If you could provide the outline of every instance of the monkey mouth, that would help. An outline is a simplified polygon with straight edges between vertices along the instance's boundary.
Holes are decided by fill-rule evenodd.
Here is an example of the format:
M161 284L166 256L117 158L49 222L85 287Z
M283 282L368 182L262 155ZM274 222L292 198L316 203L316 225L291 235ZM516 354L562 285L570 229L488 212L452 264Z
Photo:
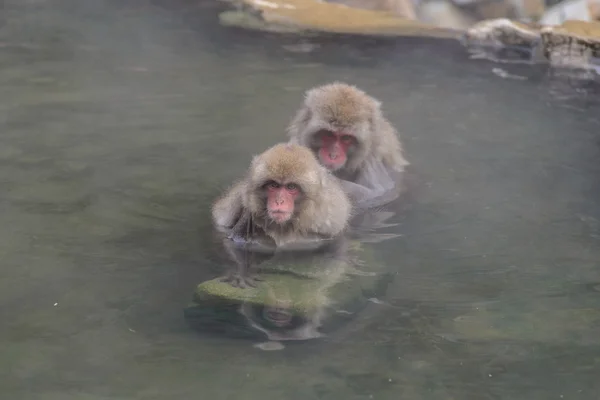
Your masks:
M269 308L264 310L264 318L273 324L279 327L287 326L292 319L292 314L284 308Z
M326 167L331 170L334 171L336 171L343 167L343 163L336 161L329 161L327 162L326 163Z
M324 152L326 153L321 155L321 160L325 167L332 171L336 171L344 166L346 160L345 157L337 155L333 155L326 152Z
M271 211L270 213L269 211L269 216L274 222L281 223L287 222L290 218L291 217L291 213L286 211Z

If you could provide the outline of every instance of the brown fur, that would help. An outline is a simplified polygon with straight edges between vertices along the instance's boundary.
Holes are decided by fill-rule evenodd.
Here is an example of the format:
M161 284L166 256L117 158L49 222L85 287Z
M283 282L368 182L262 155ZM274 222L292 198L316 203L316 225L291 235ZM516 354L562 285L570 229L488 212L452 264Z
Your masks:
M351 208L349 200L337 181L326 169L322 167L309 149L301 145L280 143L268 149L253 159L246 177L235 185L214 203L212 212L214 224L221 228L232 229L244 214L250 214L250 223L272 238L278 246L308 237L332 237L341 233L346 227L350 216ZM287 223L280 225L269 220L266 210L266 198L262 192L264 184L271 179L282 183L295 183L301 187L302 196L296 203L294 214Z
M358 141L358 147L354 153L350 155L346 164L343 168L335 173L338 177L351 180L361 169L366 161L374 159L381 160L386 167L397 172L402 172L408 163L403 156L403 148L398 138L398 134L393 126L383 115L380 102L354 86L339 82L335 82L310 89L306 92L303 105L292 120L288 128L288 133L291 143L296 143L311 147L315 155L318 150L313 144L313 135L321 129L337 130L342 129L355 136Z

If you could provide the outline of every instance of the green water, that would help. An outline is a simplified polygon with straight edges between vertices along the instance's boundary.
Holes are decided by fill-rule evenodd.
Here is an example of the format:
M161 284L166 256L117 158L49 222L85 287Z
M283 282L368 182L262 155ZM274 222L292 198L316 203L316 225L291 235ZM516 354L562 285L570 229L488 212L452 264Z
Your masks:
M382 45L311 39L312 47L283 47L300 42L293 38L262 37L219 29L212 8L205 3L89 0L5 1L2 5L0 36L0 225L0 311L0 396L7 399L79 400L114 399L475 399L595 399L600 393L600 233L598 204L600 168L598 90L591 84L552 77L542 68L471 61L458 45L448 42L399 41ZM252 346L251 341L199 334L188 327L181 314L197 283L215 276L215 248L210 239L209 202L243 171L253 154L284 138L284 128L308 87L338 78L358 85L383 101L385 113L401 132L415 183L405 211L397 217L399 238L373 246L391 278L373 306L356 316L341 334L267 353ZM491 72L498 67L527 79L504 79ZM309 54L290 50L313 48Z

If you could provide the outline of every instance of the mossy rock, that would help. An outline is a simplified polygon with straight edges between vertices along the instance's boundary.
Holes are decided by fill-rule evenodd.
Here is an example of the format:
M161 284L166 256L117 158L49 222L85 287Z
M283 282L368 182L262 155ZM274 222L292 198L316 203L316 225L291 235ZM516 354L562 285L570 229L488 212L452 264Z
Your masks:
M198 285L194 298L196 303L200 303L214 299L223 299L240 303L245 302L262 305L277 307L276 299L281 292L289 301L289 308L298 313L304 313L326 305L322 297L316 295L322 286L318 279L308 279L288 274L260 274L261 280L254 288L237 288L219 279L215 279L203 282ZM350 296L353 288L343 284L349 282L341 282L346 290L342 292Z
M230 336L265 340L264 333L253 328L246 317L240 314L239 310L242 305L260 309L267 307L284 307L292 316L302 318L318 313L323 310L328 310L323 326L323 332L330 331L349 319L353 313L359 311L379 288L382 277L380 264L364 261L373 255L358 243L354 243L349 252L361 252L363 262L359 269L346 262L328 260L326 267L318 261L324 258L315 257L286 263L275 260L264 263L260 268L259 275L261 279L255 287L237 288L218 278L203 282L198 285L194 294L192 303L185 308L184 315L189 324L197 330L217 332ZM333 310L343 310L343 313L337 313Z
M354 270L348 268L341 272L339 277L329 276L327 272L318 276L289 270L290 265L275 264L263 267L263 271L259 275L262 281L258 281L256 287L238 288L218 278L203 282L198 285L193 298L195 304L210 303L222 301L234 303L249 303L267 306L278 307L282 298L286 300L288 309L297 314L307 313L321 307L326 307L331 304L341 305L346 304L357 298L362 298L365 293L370 294L376 283L377 275L352 275ZM331 270L330 275L337 274Z
M450 324L451 328L450 335L460 340L494 341L499 340L528 341L546 343L562 343L575 342L596 345L600 344L600 310L596 309L583 308L581 309L531 310L520 312L501 312L497 310L482 310L454 318Z

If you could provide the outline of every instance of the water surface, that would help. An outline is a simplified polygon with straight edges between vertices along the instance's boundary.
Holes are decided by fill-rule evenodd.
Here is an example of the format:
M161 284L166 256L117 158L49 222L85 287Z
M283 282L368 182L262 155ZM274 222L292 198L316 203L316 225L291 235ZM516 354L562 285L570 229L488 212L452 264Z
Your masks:
M212 8L191 1L163 4L144 1L8 1L4 1L0 37L1 194L0 199L0 308L4 317L0 335L0 394L7 399L286 399L593 399L600 393L600 232L598 204L600 170L598 88L593 84L552 76L545 68L474 61L454 42L399 40L384 43L267 37L218 28ZM401 133L412 168L414 190L395 230L403 236L373 247L390 276L380 304L356 316L344 335L288 346L280 352L260 352L250 341L193 332L181 316L196 284L217 274L217 250L210 241L209 206L215 196L246 169L252 155L284 138L284 129L307 88L336 79L356 84L382 100L385 112ZM492 70L499 67L525 79L502 78Z

